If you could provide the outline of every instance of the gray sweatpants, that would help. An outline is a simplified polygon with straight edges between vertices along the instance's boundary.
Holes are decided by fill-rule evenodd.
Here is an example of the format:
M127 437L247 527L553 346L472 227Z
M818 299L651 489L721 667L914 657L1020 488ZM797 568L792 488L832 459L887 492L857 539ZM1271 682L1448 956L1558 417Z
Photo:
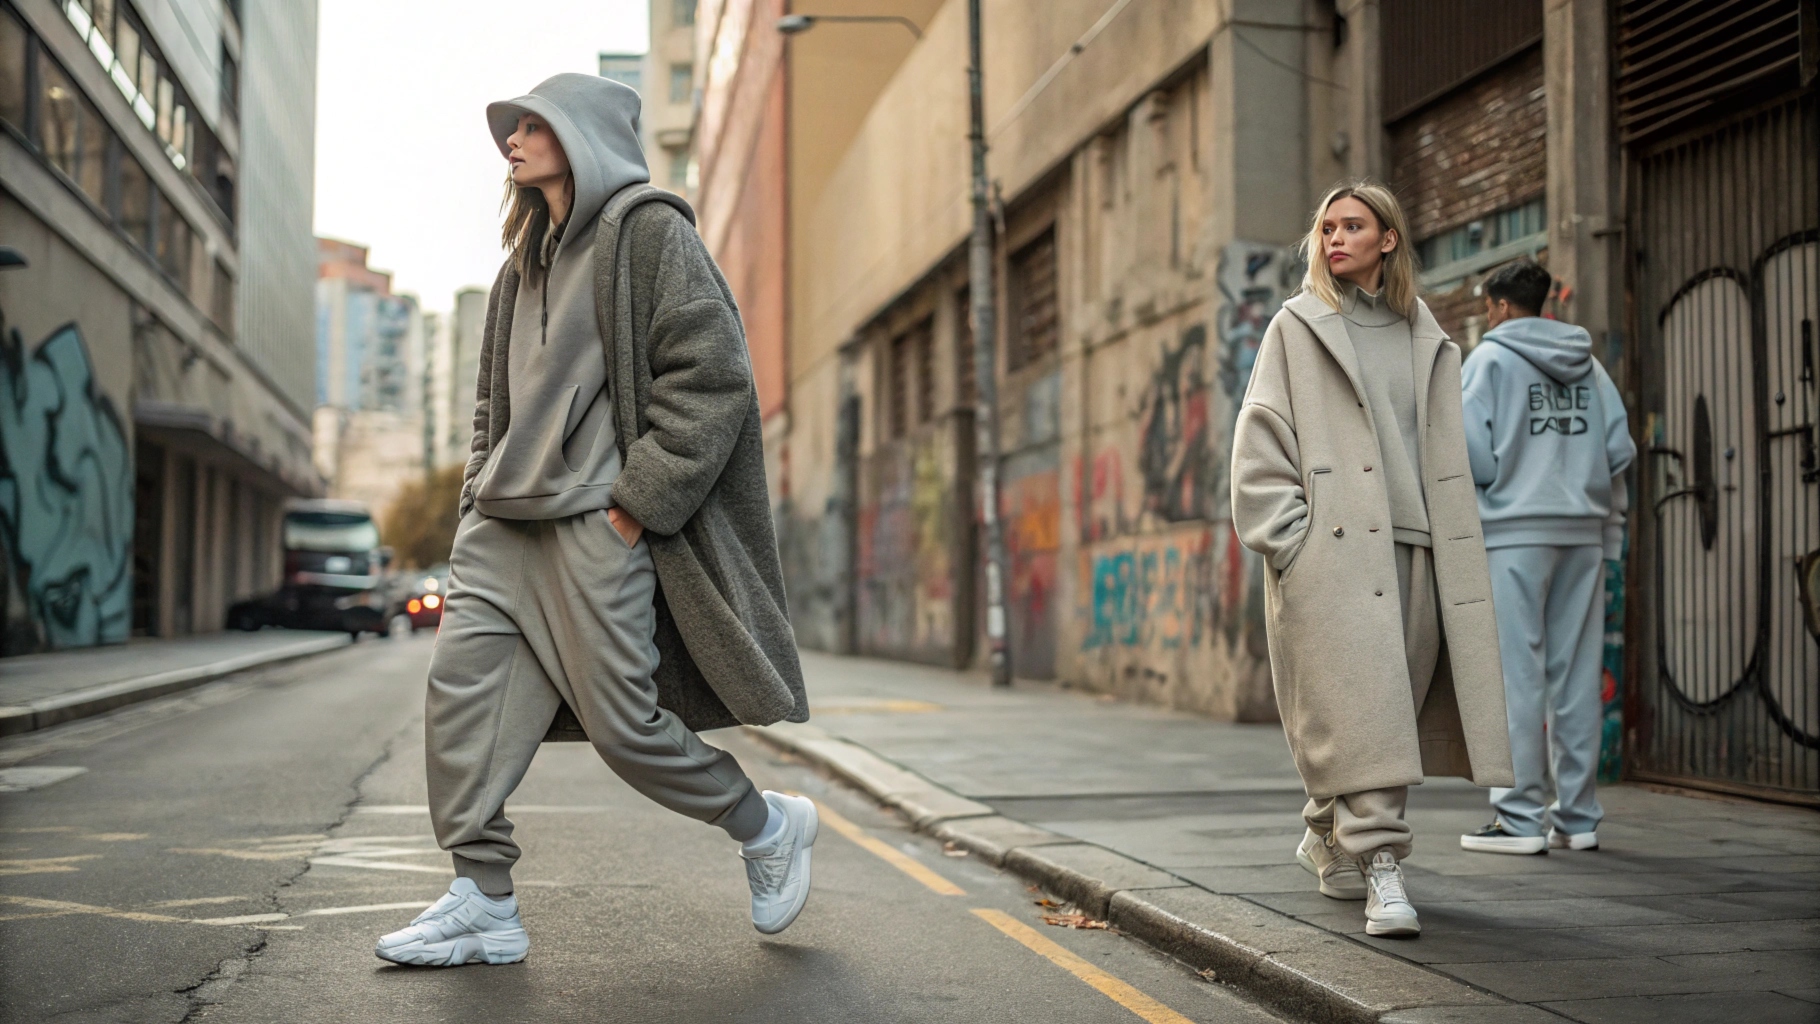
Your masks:
M1604 816L1594 791L1602 734L1602 660L1604 605L1604 556L1600 545L1528 546L1494 548L1487 551L1498 625L1515 787L1491 789L1491 803L1509 832L1529 836L1543 835L1549 817L1560 832L1575 834L1595 831ZM1551 762L1556 800L1546 804Z
M1333 833L1336 847L1352 857L1368 860L1379 848L1389 848L1400 861L1410 854L1412 833L1404 817L1407 799L1407 786L1355 792L1324 800L1309 799L1303 812L1306 825L1317 834ZM1419 717L1438 662L1442 638L1438 592L1433 571L1432 551L1428 548L1398 543L1395 547L1407 662L1414 708Z
M720 826L741 842L759 834L768 816L768 806L731 754L707 744L669 712L656 706L655 572L646 542L628 548L602 509L555 520L508 520L470 512L460 523L452 554L449 590L430 671L426 709L426 756L430 813L438 843L452 853L455 871L494 896L512 891L511 867L521 854L503 806L524 775L562 702L568 701L606 765L635 789L678 813Z

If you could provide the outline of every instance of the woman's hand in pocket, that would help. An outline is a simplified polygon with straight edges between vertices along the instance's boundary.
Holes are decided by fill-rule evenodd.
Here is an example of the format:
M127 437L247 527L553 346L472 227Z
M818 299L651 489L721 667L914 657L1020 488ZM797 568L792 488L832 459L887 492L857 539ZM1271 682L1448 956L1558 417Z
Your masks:
M635 547L641 538L645 528L631 516L618 506L607 509L607 515L610 523L629 547Z

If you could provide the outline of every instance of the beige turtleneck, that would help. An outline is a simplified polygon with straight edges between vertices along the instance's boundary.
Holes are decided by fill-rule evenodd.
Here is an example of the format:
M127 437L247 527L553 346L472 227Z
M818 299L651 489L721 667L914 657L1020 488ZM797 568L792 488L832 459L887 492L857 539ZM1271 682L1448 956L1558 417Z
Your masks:
M1370 293L1345 282L1342 315L1349 338L1355 349L1366 397L1377 431L1390 507L1395 542L1430 548L1429 524L1421 479L1420 440L1415 385L1414 354L1410 321L1391 309L1381 293Z

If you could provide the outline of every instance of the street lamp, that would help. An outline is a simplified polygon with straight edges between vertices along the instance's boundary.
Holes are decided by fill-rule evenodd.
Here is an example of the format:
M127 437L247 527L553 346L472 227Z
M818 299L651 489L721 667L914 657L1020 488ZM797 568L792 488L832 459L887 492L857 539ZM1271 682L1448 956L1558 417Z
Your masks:
M981 22L981 0L968 0L969 63L968 73L973 223L969 248L969 291L974 342L976 409L976 442L979 461L981 519L986 535L986 598L988 651L993 686L1011 686L1012 672L1004 591L1008 577L1006 552L999 510L999 458L994 344L995 340L995 310L992 223L986 162L987 148L983 117ZM777 32L791 36L811 29L817 21L899 22L920 40L921 32L913 22L899 16L816 15L786 15L776 22Z
M868 22L894 22L903 26L915 37L920 40L923 36L920 28L911 20L902 16L823 15L793 14L779 18L775 26L779 33L785 35L794 35L807 31L820 21L861 23Z

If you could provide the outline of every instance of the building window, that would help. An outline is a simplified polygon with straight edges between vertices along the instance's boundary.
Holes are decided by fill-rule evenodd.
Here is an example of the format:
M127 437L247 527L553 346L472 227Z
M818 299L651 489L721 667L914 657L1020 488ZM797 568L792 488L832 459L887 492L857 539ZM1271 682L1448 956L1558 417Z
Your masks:
M888 438L893 440L905 437L908 432L912 353L912 338L908 333L892 338L889 348L887 392Z
M688 150L672 150L670 154L668 176L672 190L680 192L686 189L688 184L690 157Z
M1519 256L1532 254L1546 245L1546 200L1539 198L1456 227L1415 243L1422 268L1423 288L1434 289Z
M118 226L136 246L148 252L153 250L152 224L153 186L145 170L135 157L122 153L119 164L120 174L116 220Z
M1011 256L1009 302L1012 313L1009 335L1007 368L1014 371L1037 361L1055 350L1059 339L1059 320L1057 286L1057 258L1054 229L1050 227Z
M697 4L696 0L673 0L672 15L672 24L677 27L688 27L695 25Z
M37 121L42 149L47 160L70 179L98 207L106 207L106 157L111 134L96 110L72 83L60 66L48 58L40 60L41 98Z
M612 53L600 53L599 58L599 72L600 76L623 84L643 94L642 71L644 56L640 54Z
M232 162L219 158L214 133L193 115L193 105L137 18L127 6L111 0L67 0L61 5L70 22L85 41L88 49L132 107L136 116L159 140L167 157L179 170L186 170L212 198L229 224L233 222ZM238 69L229 59L221 72L225 117L236 118L233 96L238 92Z
M669 102L674 103L687 103L691 101L693 84L693 63L678 63L670 65L669 90Z
M213 278L211 294L211 317L219 329L230 338L234 336L236 311L234 278L220 261L214 261L213 266Z
M23 131L27 130L26 113L30 98L27 79L29 35L23 25L6 8L0 8L0 118Z

